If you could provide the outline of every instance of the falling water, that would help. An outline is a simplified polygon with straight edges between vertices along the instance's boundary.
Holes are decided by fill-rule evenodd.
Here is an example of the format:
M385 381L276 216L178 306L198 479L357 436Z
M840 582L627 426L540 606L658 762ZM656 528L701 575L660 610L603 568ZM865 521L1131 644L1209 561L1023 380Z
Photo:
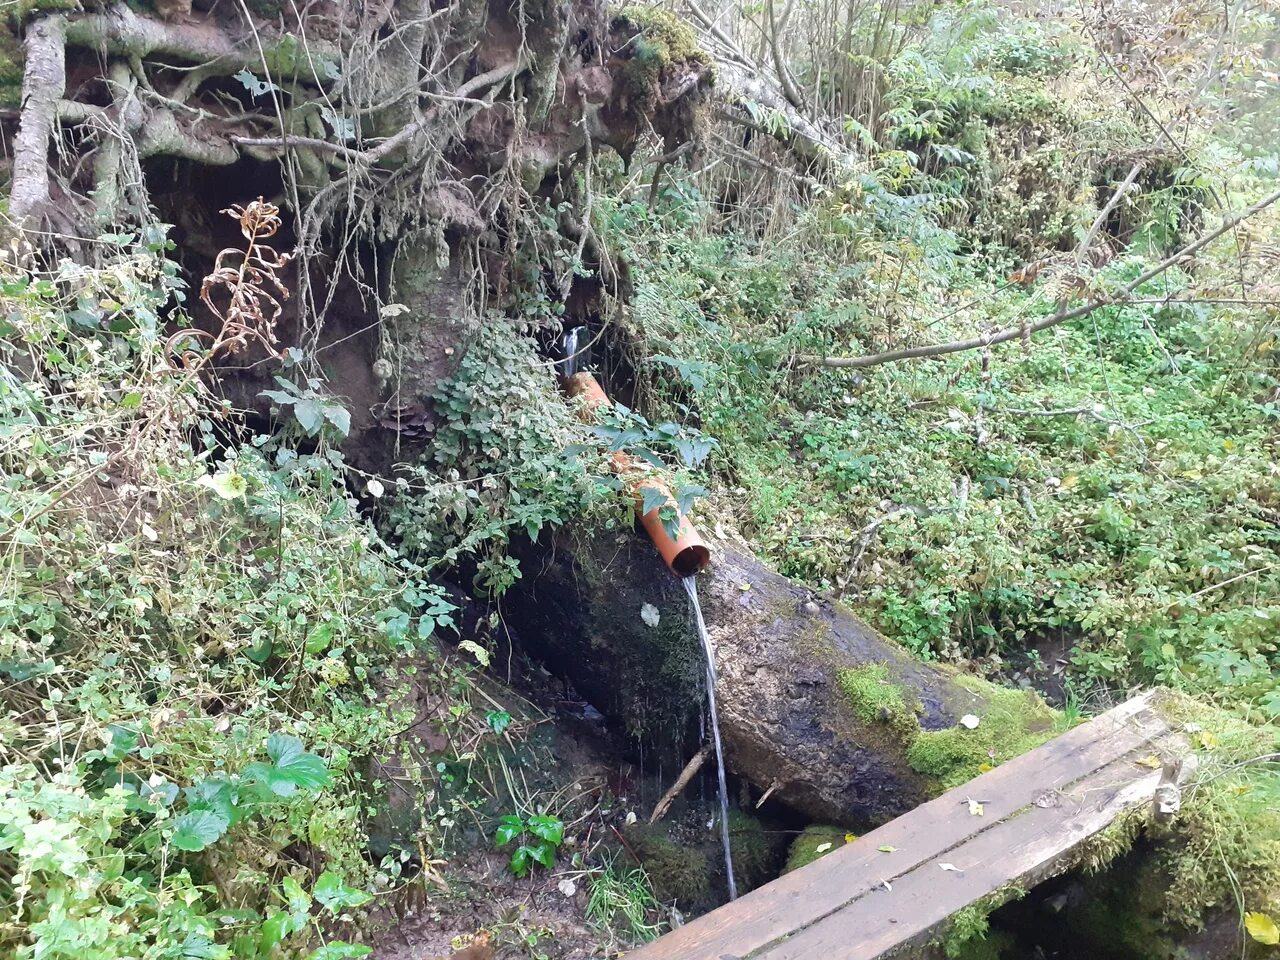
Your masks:
M728 793L716 701L716 679L712 644L705 625L699 601L695 576L688 576L682 579L689 597L697 631L705 653L707 669L707 689L712 733L715 749L719 791L721 830L730 900L737 899L737 893L731 853L728 811Z
M565 358L559 363L561 375L566 378L573 376L580 368L580 337L586 329L584 326L575 326L565 331L562 336L561 347Z

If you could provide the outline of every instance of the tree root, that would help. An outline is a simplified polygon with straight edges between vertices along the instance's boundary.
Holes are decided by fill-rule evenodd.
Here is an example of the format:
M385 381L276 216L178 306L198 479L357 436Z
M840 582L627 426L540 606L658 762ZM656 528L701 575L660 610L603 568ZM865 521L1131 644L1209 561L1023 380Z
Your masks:
M65 88L65 43L66 21L62 16L49 16L29 24L24 42L26 59L24 72L21 119L13 150L13 180L10 199L10 213L18 223L41 219L48 213L50 206L49 150L53 126Z

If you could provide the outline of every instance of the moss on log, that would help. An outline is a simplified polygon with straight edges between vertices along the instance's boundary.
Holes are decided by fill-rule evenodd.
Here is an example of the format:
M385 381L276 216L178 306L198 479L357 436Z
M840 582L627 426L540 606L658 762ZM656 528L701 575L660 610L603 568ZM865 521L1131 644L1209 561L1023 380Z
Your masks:
M721 726L730 770L815 820L860 827L895 817L936 793L1053 736L1056 715L1032 693L1004 689L939 665L922 663L841 606L777 574L737 546L720 543L712 569L698 580L706 623L716 652ZM523 643L602 712L675 769L696 748L703 701L703 656L690 625L687 597L680 583L663 567L650 546L627 530L616 534L562 542L549 555L526 557L526 579L511 592L507 609ZM968 714L978 719L976 728L959 723Z

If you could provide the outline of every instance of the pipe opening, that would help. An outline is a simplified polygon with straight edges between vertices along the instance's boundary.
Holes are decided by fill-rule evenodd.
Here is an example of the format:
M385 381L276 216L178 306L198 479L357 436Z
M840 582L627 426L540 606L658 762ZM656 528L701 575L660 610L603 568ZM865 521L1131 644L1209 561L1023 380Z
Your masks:
M684 577L691 576L704 570L710 564L710 551L705 545L695 544L684 548L671 559L669 564L672 570L677 576Z

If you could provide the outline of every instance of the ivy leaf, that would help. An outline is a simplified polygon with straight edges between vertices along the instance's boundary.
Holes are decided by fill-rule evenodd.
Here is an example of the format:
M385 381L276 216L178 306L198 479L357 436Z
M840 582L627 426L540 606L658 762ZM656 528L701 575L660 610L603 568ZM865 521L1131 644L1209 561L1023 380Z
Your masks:
M684 438L676 441L676 449L681 459L688 467L695 468L702 464L716 444L714 439L706 437L699 437L694 439Z
M506 815L500 819L499 824L495 832L495 840L499 846L504 846L524 833L525 828L522 819L515 815Z
M528 818L528 828L531 833L553 845L557 845L562 841L564 832L564 824L559 818L543 815L535 815Z
M1280 944L1280 928L1272 917L1266 914L1258 912L1252 912L1244 914L1245 927L1252 939L1265 945L1275 945Z
M321 114L337 138L341 141L349 141L355 138L356 133L354 119L342 116L327 107L321 107Z
M680 487L677 496L677 508L681 516L687 515L697 499L709 496L709 491L704 487L697 484L685 484Z
M247 69L243 69L234 75L234 79L240 82L249 93L255 98L270 92L277 92L281 89L269 80L262 80Z
M509 712L503 711L489 711L486 715L486 721L495 734L501 735L510 725L512 721L512 717Z
M373 896L366 891L346 886L339 875L332 871L325 871L317 880L313 888L313 893L317 901L332 913L336 914L347 908L358 907L372 900Z
M642 499L642 508L641 513L646 515L666 505L669 501L669 496L665 490L655 485L647 484L640 488Z
M172 845L178 849L190 852L199 852L218 840L225 834L229 824L227 819L221 815L210 810L200 810L182 814L175 821L175 828L171 840Z

